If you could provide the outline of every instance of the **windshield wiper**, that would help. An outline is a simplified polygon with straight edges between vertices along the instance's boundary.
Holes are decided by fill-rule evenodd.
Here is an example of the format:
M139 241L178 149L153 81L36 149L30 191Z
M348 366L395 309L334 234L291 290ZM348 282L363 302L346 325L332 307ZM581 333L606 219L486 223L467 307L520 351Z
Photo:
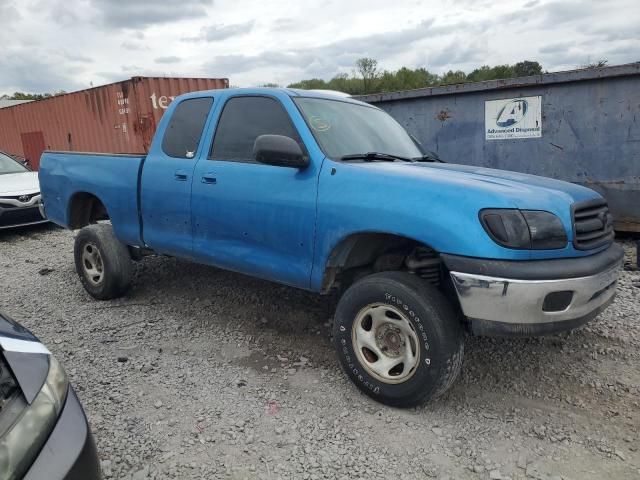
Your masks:
M411 162L415 160L406 157L390 154L378 152L369 152L365 153L361 153L341 156L340 160L344 161L361 159L368 162L377 160L382 161L392 161L399 160L407 162Z
M425 151L422 156L414 157L410 160L417 162L428 162L447 163L439 157L437 153L429 151Z

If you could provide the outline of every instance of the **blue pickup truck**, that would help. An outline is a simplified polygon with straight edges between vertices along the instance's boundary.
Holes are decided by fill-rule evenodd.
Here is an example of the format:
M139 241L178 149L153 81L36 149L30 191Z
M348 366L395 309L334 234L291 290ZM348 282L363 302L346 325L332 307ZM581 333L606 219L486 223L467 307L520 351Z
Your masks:
M176 98L162 118L148 156L46 151L41 158L40 182L47 218L60 225L78 231L74 246L76 269L84 288L97 300L122 296L131 284L132 262L149 253L175 256L325 294L336 291L341 294L334 320L334 341L342 367L358 387L373 398L393 406L418 405L446 391L462 368L464 334L511 336L538 335L576 328L593 318L613 300L623 252L613 241L612 219L605 200L594 191L565 182L510 172L445 163L424 148L385 112L365 103L324 93L282 89L231 89L190 93Z

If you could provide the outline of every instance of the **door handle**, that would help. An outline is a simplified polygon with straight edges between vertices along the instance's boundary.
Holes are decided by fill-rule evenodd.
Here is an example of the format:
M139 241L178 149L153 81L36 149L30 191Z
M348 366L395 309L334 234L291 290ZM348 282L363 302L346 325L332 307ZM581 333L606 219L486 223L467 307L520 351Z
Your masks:
M186 171L182 170L176 170L174 174L174 179L178 181L187 181L188 177Z
M217 178L216 178L214 173L204 173L202 177L202 183L209 184L216 184L217 182Z

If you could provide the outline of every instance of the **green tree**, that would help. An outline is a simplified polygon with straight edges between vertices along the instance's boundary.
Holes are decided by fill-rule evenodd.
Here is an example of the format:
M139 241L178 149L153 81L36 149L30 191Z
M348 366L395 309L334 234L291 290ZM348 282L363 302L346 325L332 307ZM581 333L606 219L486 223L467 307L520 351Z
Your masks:
M376 79L378 75L377 67L378 63L375 59L366 57L356 60L356 68L362 77L363 81L364 93L368 93L372 89L373 83Z
M503 65L500 65L493 67L493 79L502 79L511 78L516 76L513 66L507 64Z
M484 81L492 79L493 72L491 67L487 65L484 65L471 71L467 77L468 80L472 82Z
M0 98L8 100L40 100L67 93L63 90L59 90L52 93L48 93L40 94L30 93L16 92L12 95L3 95Z
M580 66L580 68L584 69L588 69L601 68L607 66L608 62L608 60L606 59L602 59L595 62L590 62L586 64Z
M542 74L542 66L536 61L532 61L526 60L521 62L516 63L513 67L514 74L516 77L529 76L535 75Z
M327 84L326 88L351 94L356 95L364 93L363 87L363 83L361 79L354 77L350 77L345 73L341 73L332 78Z
M414 69L403 67L395 71L384 70L380 71L376 60L371 58L361 58L356 62L355 69L350 77L347 73L338 74L328 81L320 79L309 79L294 83L288 86L293 88L314 89L328 89L341 91L354 95L423 88L431 86L483 81L542 74L542 66L536 61L525 60L512 65L508 64L492 66L485 65L475 69L468 74L460 70L455 71L451 70L441 75L431 73L425 68L418 68ZM606 59L590 66L585 66L582 68L593 68L606 65Z
M393 73L385 70L379 78L377 83L377 87L376 91L387 91L406 90L424 88L437 83L438 81L438 76L429 72L425 68L411 69L403 67Z
M459 70L455 71L450 70L438 79L438 83L443 85L450 84L463 83L467 81L467 77L464 72Z
M290 88L308 89L306 90L314 89L326 89L327 85L325 81L321 79L307 79L288 85L289 89Z

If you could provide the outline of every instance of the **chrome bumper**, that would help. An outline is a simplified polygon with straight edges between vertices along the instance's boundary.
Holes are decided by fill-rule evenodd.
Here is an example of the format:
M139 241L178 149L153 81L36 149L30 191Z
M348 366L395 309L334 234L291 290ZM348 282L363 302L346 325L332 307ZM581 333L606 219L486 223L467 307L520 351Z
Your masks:
M450 274L457 293L463 313L472 322L477 319L485 324L495 322L522 327L522 334L535 334L535 326L542 324L542 333L549 333L577 326L576 321L582 319L589 320L610 303L613 299L620 269L620 261L612 267L594 275L576 278L553 280L521 280L488 276L451 271ZM573 292L572 298L566 307L559 310L545 311L543 305L548 295L555 292Z

